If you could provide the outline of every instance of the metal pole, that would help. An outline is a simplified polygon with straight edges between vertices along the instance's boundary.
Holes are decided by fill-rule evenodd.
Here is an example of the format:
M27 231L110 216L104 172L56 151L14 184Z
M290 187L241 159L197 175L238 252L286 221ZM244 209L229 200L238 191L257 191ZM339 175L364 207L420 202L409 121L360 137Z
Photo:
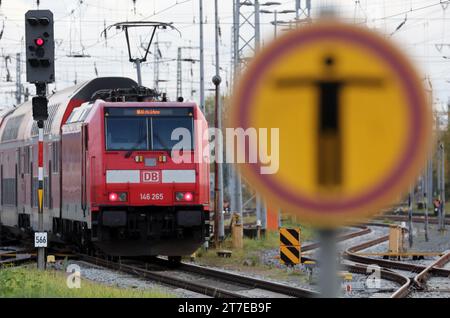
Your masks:
M200 28L200 107L203 112L205 109L205 96L204 75L204 44L203 23L203 0L199 0L199 14L200 24L199 22Z
M44 130L44 121L40 119L37 123L38 127L38 232L44 232L43 207L44 190L43 187L44 180L43 161L43 152ZM38 269L45 269L45 247L38 247Z
M278 25L277 17L277 11L275 8L274 13L274 39L276 39L277 35L277 23Z
M413 191L414 187L410 185L410 189L408 199L408 203L409 207L408 212L408 230L409 246L412 247L413 243L413 227L412 223L413 207L413 195L414 195Z
M181 60L182 58L181 47L178 48L177 61L177 82L176 91L177 91L176 95L177 99L180 97L182 97L182 69Z
M156 91L158 92L159 90L159 50L158 35L156 35L157 37L155 44L154 57L154 86Z
M256 225L257 227L261 227L262 223L261 210L261 198L259 194L256 194Z
M444 145L441 141L440 147L441 157L441 168L440 166L441 172L441 183L440 187L441 193L441 203L440 207L441 213L441 230L445 230L445 152Z
M141 86L142 86L142 82L141 69L141 60L137 58L137 59L134 60L134 62L136 66L137 75L138 85Z
M242 190L241 175L238 169L237 168L235 173L236 175L236 200L237 212L239 216L239 220L237 223L237 224L241 224L243 221L243 214L242 195Z
M319 264L320 268L319 279L319 285L320 297L325 298L337 298L339 295L339 285L337 273L338 273L338 257L336 242L336 231L332 229L321 229L319 232L320 245L319 254Z
M441 224L442 216L442 209L441 211L442 203L442 193L441 189L442 183L441 178L442 178L441 174L442 172L441 165L442 157L441 148L441 144L439 140L438 143L438 148L436 154L436 168L437 180L436 193L437 197L441 200L441 204L439 205L438 216L438 229L442 229L442 222ZM438 129L438 127L435 128Z
M267 227L267 205L265 200L263 199L262 198L261 209L261 227L262 229L266 229Z
M429 171L428 170L428 162L426 167L424 175L422 178L423 190L422 188L423 192L424 193L428 194L427 196L424 196L425 200L424 205L425 203L425 219L424 226L425 236L425 240L428 241L429 240L428 233L428 227L429 219L428 221L429 211L430 207L432 207L432 202L430 205L429 198L428 189L427 183Z
M260 47L260 5L259 0L255 0L255 43L255 53L259 51Z
M16 55L16 103L18 106L21 102L22 91L21 76L21 55L22 54L18 53Z
M261 197L261 196L257 194L256 198L257 200L256 204L257 212L256 210L257 216L257 224L259 224L260 225L262 229L266 229L266 219L267 219L266 215L267 211L266 207L265 202ZM259 52L261 46L260 25L260 5L259 0L255 0L255 53Z
M434 209L433 198L434 194L433 193L433 162L432 157L433 159L433 154L430 150L429 157L429 159L427 165L427 171L428 169L427 178L428 187L427 191L428 199L428 203L426 204L429 204L434 214Z
M240 71L240 67L239 46L239 36L240 21L239 17L240 7L240 0L234 0L234 10L233 15L234 27L233 31L234 31L234 63L234 80L236 81Z
M239 17L240 15L240 0L235 0L234 3L234 81L238 78L240 71L239 41L239 37L240 37L239 33L240 21ZM233 195L235 203L236 210L239 216L239 223L242 222L242 196L241 177L237 167L232 168L236 170L233 173L234 178L230 181L234 183L235 190Z
M441 185L442 183L440 178L441 172L441 159L442 161L441 154L440 143L438 143L438 150L436 154L437 159L436 162L436 167L437 179L436 196L440 199L441 203L439 206L438 213L438 230L442 230L442 200Z
M256 197L256 207L255 205L256 211L256 218L257 224L261 224L261 197L257 192Z
M236 175L235 177L236 172L232 164L230 162L228 165L229 169L228 170L228 177L229 177L228 181L228 185L230 204L230 211L235 212L237 211L237 202L235 197L236 195Z
M282 224L282 212L281 208L278 208L278 226L280 229L283 225Z
M216 243L224 238L224 227L223 204L223 164L222 166L223 158L223 152L222 139L215 135L215 189L216 209L215 213L217 222L217 232ZM222 130L222 112L220 94L220 87L221 79L220 75L219 42L219 28L218 5L218 0L215 0L215 52L216 66L215 70L216 74L213 79L213 82L216 88L215 93L215 122L216 128L220 133Z

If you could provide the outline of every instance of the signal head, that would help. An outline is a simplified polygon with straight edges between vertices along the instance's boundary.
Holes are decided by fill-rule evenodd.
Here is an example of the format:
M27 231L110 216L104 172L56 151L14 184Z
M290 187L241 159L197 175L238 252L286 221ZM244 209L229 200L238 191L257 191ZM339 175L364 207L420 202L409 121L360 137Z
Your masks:
M27 68L27 81L31 83L47 83L54 82L55 76L54 67L55 63L54 48L54 22L52 12L48 10L28 10L25 15L25 32Z

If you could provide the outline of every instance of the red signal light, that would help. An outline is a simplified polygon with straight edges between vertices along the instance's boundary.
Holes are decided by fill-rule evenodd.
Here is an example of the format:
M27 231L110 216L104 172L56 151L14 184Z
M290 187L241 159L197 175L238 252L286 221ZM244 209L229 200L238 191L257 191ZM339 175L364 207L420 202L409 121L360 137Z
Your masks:
M119 194L115 193L111 192L113 193L109 193L109 200L115 202L113 201L117 201L118 197L118 195Z
M43 46L45 41L44 40L43 38L39 38L35 39L35 44L38 46Z
M192 201L193 199L193 194L189 192L186 192L184 195L184 200L187 201Z

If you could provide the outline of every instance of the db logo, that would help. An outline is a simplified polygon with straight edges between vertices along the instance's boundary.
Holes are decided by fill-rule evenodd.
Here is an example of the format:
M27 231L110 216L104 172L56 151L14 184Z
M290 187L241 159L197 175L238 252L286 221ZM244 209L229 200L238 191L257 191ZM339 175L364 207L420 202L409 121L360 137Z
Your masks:
M145 183L159 183L160 181L160 171L142 171L141 176L142 182Z

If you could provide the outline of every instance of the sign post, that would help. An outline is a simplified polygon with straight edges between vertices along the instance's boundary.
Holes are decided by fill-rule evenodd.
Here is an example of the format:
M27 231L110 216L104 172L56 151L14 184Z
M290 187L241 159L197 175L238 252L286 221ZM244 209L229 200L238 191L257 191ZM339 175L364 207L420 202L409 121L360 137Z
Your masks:
M426 160L431 138L432 113L420 77L402 52L382 36L366 28L335 21L320 21L307 27L287 32L258 53L239 80L233 95L228 123L228 128L254 129L258 132L266 128L267 133L258 137L269 139L259 143L259 154L278 152L278 162L270 164L278 169L267 169L267 161L262 159L251 163L240 163L242 172L251 185L272 203L281 207L284 211L298 215L301 221L315 226L319 231L321 242L321 259L319 260L322 296L329 297L337 295L336 227L364 220L392 202L414 182ZM280 139L275 141L270 137L277 135Z
M36 85L36 96L32 98L32 105L33 119L36 121L38 129L38 185L37 189L38 207L38 227L35 233L35 246L38 251L38 269L45 270L45 256L48 243L48 235L45 231L43 210L44 206L44 170L43 166L44 158L44 122L48 117L48 101L46 96L47 84L53 82L55 78L54 65L54 39L53 16L52 12L48 10L30 10L25 15L27 74L27 81Z

